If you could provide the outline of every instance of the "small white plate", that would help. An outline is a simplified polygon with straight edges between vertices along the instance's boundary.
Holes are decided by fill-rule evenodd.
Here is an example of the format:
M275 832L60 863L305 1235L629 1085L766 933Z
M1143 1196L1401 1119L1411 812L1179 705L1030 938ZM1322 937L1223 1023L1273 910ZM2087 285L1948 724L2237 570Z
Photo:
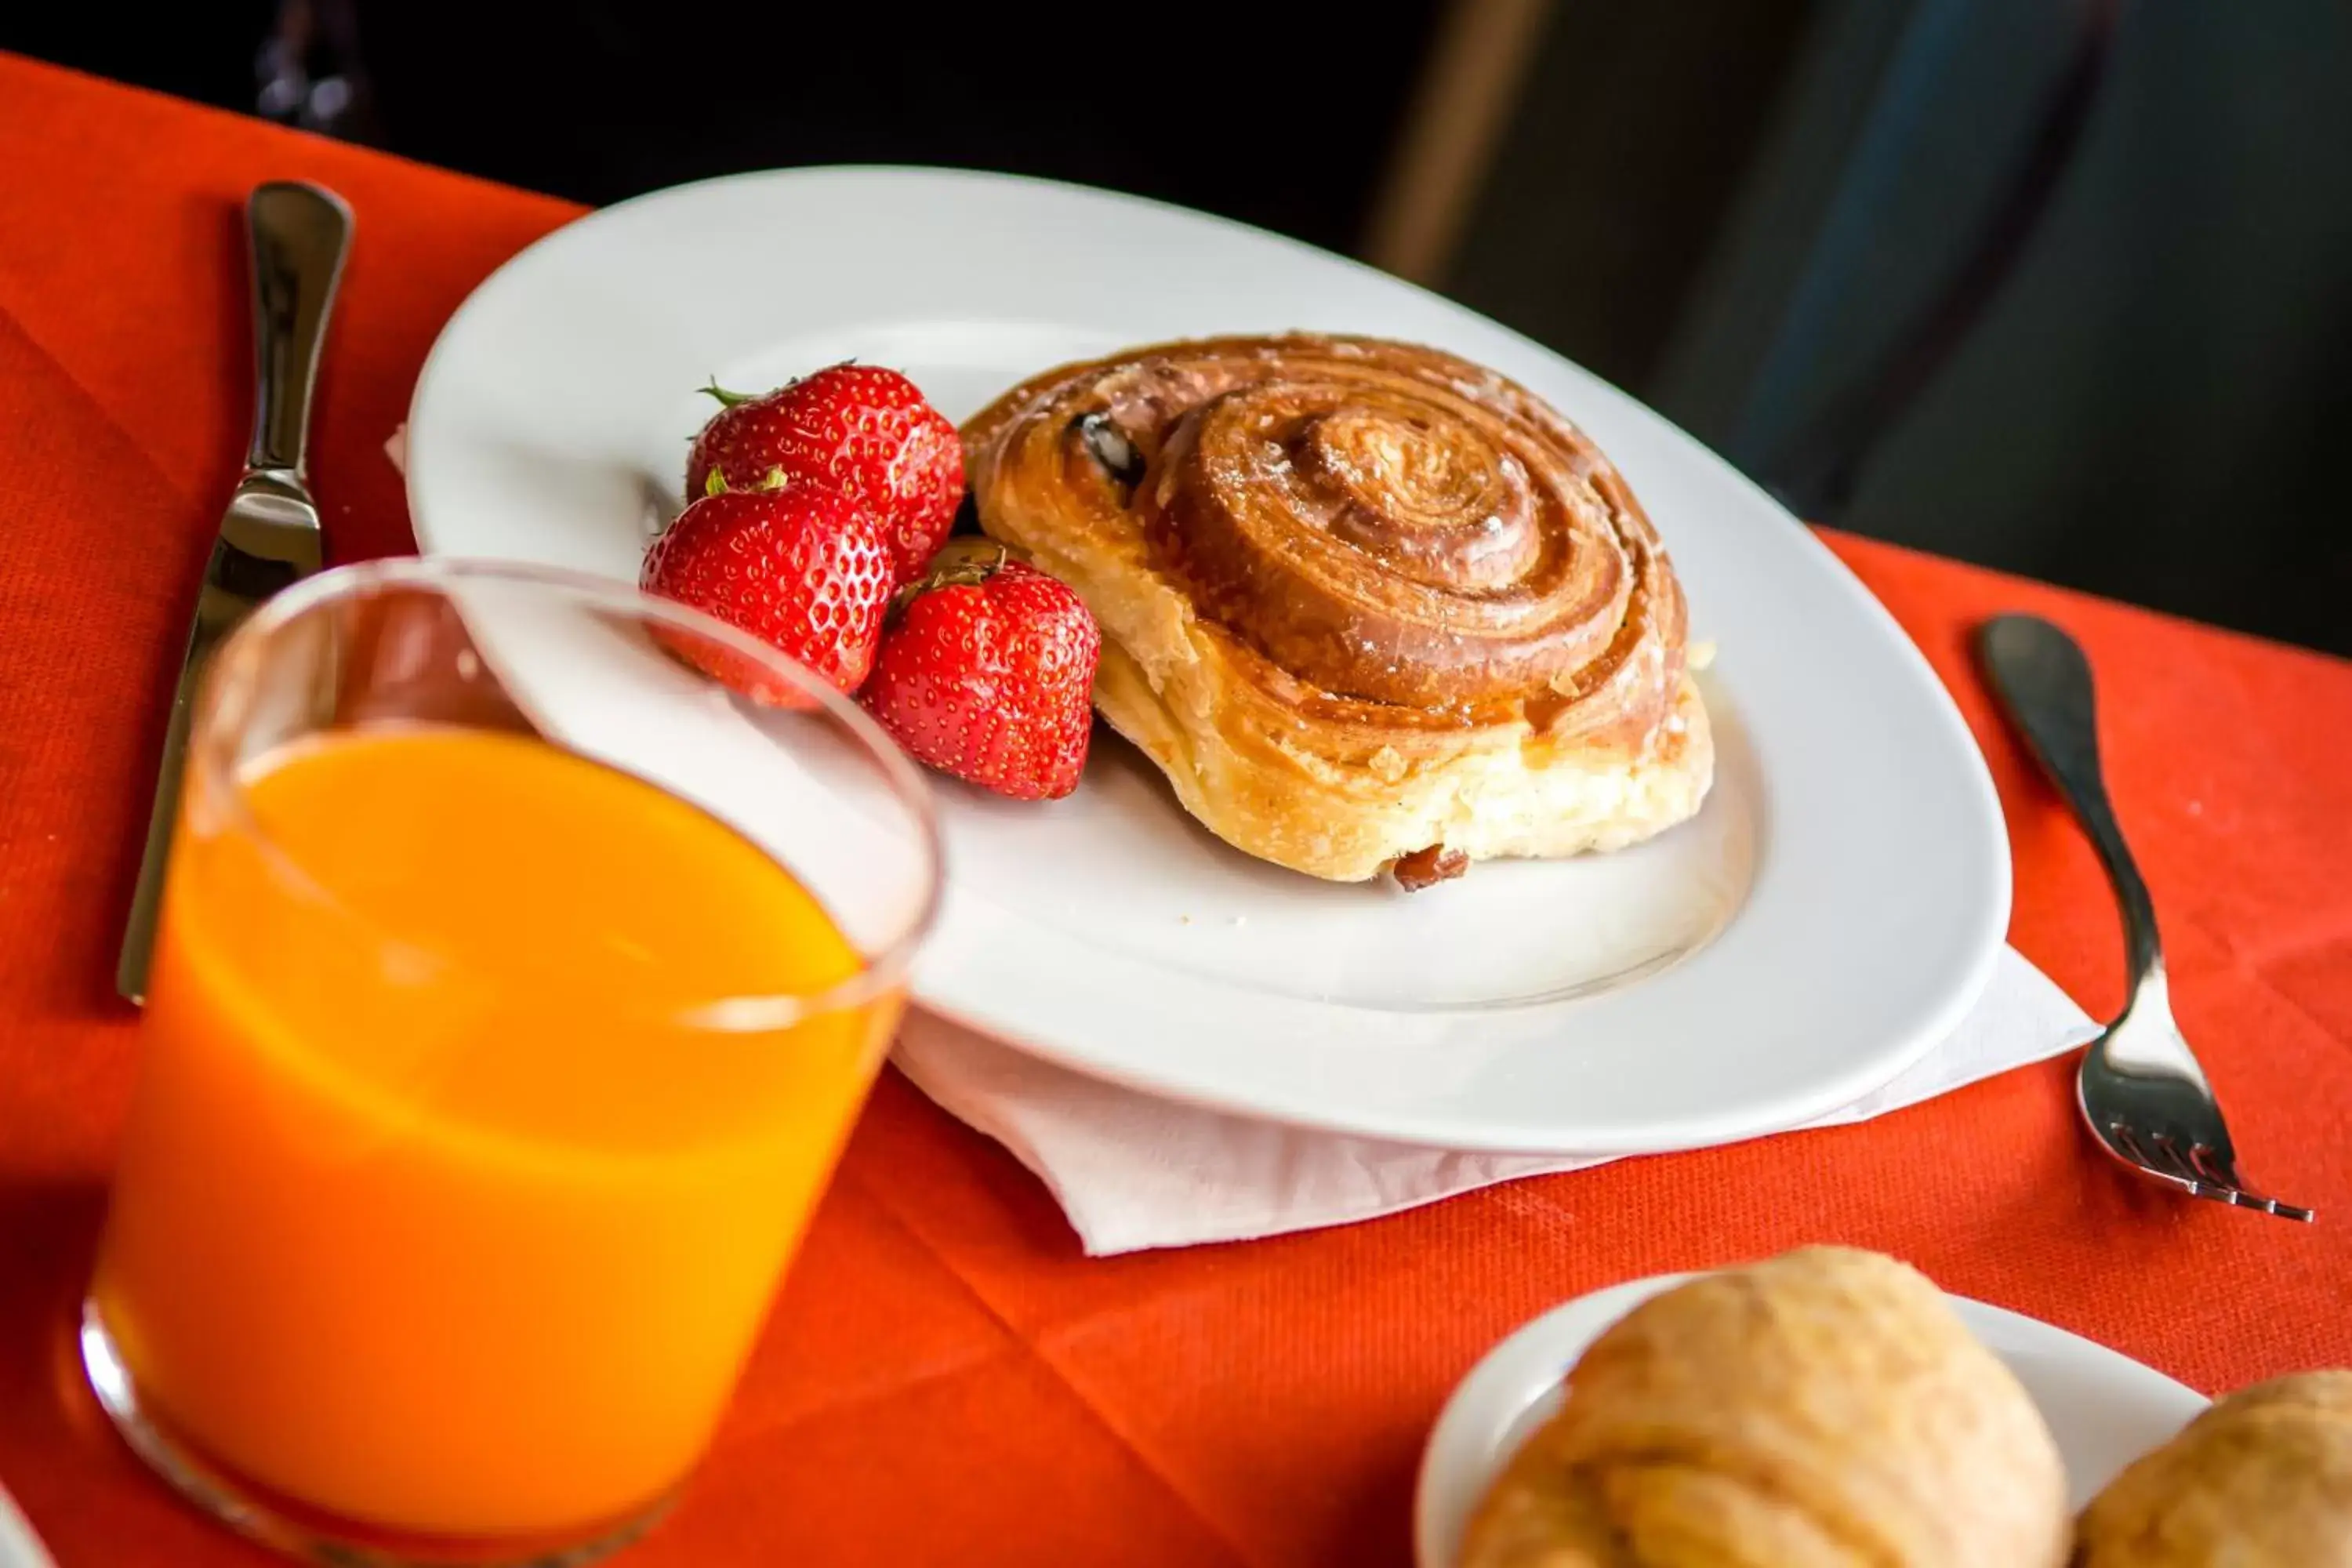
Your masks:
M0 1488L0 1568L56 1568L55 1563L5 1488Z
M1443 1146L1604 1153L1697 1145L1793 1126L1859 1098L1912 1063L1960 1019L1989 975L2008 917L2007 844L1987 772L1946 692L1892 619L1810 534L1739 475L1639 404L1528 340L1393 278L1265 233L1137 199L1002 176L899 170L804 170L731 178L661 193L592 215L511 259L452 319L422 374L409 425L409 498L425 552L541 562L634 580L646 538L677 503L687 442L711 406L694 391L708 379L758 388L845 356L901 366L954 418L1036 369L1119 346L1185 335L1297 328L1383 335L1444 346L1517 377L1582 423L1624 469L1663 532L1691 597L1695 635L1722 650L1704 685L1720 741L1718 785L1697 820L1632 852L1576 861L1494 866L1422 895L1322 884L1252 861L1200 832L1134 753L1106 741L1073 798L1040 806L941 785L950 872L942 921L914 979L919 1002L1015 1045L1107 1079L1251 1115ZM620 660L594 674L614 722L661 686Z
M1639 1279L1577 1298L1535 1319L1496 1345L1457 1386L1432 1430L1418 1479L1413 1514L1418 1568L1451 1568L1468 1517L1506 1460L1559 1405L1563 1377L1591 1342L1640 1302L1693 1277L1672 1274ZM2032 1318L1963 1298L1948 1298L1976 1339L2001 1359L2032 1398L2056 1439L2068 1478L2070 1507L2078 1510L2128 1462L2167 1440L2207 1405L2197 1392L2114 1351Z

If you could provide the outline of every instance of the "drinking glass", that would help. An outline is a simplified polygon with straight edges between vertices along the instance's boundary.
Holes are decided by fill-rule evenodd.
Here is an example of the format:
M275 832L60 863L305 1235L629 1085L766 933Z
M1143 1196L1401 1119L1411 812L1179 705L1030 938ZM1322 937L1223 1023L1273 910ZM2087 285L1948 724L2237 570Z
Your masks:
M570 1563L628 1541L656 1516L704 1450L885 1051L939 888L939 840L919 774L856 707L778 652L695 611L603 581L491 563L402 561L327 572L273 598L220 647L200 693L144 1024L142 1065L80 1336L89 1382L131 1446L184 1494L248 1535L321 1563Z

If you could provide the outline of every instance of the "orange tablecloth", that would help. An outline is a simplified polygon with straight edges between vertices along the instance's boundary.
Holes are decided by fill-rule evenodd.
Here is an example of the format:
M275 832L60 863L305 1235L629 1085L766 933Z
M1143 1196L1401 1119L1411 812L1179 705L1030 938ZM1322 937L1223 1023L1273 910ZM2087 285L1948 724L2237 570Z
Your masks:
M1832 543L1927 650L1992 759L2017 855L2015 942L2095 1014L2119 1000L2119 935L2092 856L1998 725L1964 655L1965 629L1984 614L2021 605L2056 616L2087 643L2103 682L2114 789L2166 919L2179 1010L2226 1100L2253 1173L2324 1215L2313 1229L2153 1194L2092 1159L2074 1123L2063 1065L2022 1070L1876 1123L1522 1183L1358 1227L1259 1243L1087 1262L1040 1189L1002 1152L885 1078L709 1462L675 1516L628 1560L645 1565L802 1562L1404 1563L1410 1479L1425 1430L1450 1384L1498 1334L1558 1300L1617 1280L1836 1238L1907 1256L1947 1286L2091 1335L2210 1391L2352 1353L2352 666L1846 538ZM573 214L569 206L1 57L0 64L0 1474L67 1567L260 1560L176 1503L117 1446L79 1384L67 1342L137 1044L110 981L171 680L204 555L247 432L248 352L238 204L265 177L314 177L351 198L359 235L322 375L313 469L335 560L410 549L401 487L381 451L444 318L495 264Z

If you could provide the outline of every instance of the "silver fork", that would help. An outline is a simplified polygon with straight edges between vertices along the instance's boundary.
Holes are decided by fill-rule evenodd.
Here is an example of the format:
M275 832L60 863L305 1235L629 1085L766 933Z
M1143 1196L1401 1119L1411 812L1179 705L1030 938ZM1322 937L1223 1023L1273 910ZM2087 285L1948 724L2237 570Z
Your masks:
M2014 614L1990 619L1979 631L1979 655L2005 711L2094 844L2123 911L2129 984L2125 1010L2086 1050L2077 1077L2077 1102L2095 1139L2110 1156L2150 1178L2193 1195L2309 1223L2313 1211L2261 1195L2239 1176L2232 1142L2208 1080L2173 1019L2152 900L2127 848L2105 789L2098 759L2093 681L2083 650L2059 627L2037 617Z

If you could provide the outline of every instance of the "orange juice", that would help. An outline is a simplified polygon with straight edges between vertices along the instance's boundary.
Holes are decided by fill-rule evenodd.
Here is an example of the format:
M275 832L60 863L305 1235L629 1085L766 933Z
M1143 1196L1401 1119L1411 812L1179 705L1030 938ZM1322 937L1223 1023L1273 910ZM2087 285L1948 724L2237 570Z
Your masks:
M896 998L793 1019L726 998L811 996L860 972L862 956L785 870L718 821L642 782L517 735L422 727L328 738L279 752L242 780L249 823L183 828L150 993L143 1061L91 1299L144 1405L209 1459L302 1503L396 1530L467 1536L561 1531L646 1509L680 1481L703 1449L879 1059Z

